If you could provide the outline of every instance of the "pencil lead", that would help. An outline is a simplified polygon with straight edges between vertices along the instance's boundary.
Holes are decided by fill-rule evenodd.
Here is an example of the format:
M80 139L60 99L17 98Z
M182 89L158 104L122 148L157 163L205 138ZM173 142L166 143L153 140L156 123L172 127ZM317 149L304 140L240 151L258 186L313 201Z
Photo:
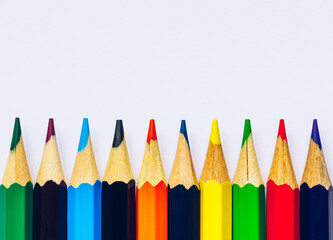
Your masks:
M115 148L119 147L119 146L123 140L124 138L124 133L123 124L122 120L117 120L116 123L115 131L112 147Z
M150 121L148 133L147 139L147 143L150 144L150 141L153 140L157 140L156 130L155 126L155 122L154 119L151 119Z
M55 136L55 131L54 122L53 118L49 118L48 128L47 131L46 142L48 142L50 140L51 136Z
M320 150L322 149L321 141L318 127L317 119L314 119L313 122L312 132L311 137L314 142L318 145Z
M88 142L89 134L89 126L88 119L86 118L84 118L83 121L81 133L79 144L78 150L79 152L83 150L86 146Z
M280 136L283 141L287 141L287 139L285 127L284 119L280 119L280 121L278 133L278 137Z
M210 140L214 145L220 145L221 143L219 131L218 122L217 120L213 120L212 125L211 131Z
M246 119L245 121L244 128L243 136L242 145L243 146L245 142L248 138L252 132L251 128L251 124L250 119Z
M21 129L20 120L17 116L17 118L15 118L15 122L14 127L12 139L10 150L12 151L15 150L16 147L19 142L21 135Z
M183 134L184 137L189 147L188 134L187 135L186 121L184 120L182 120L181 123L180 133Z

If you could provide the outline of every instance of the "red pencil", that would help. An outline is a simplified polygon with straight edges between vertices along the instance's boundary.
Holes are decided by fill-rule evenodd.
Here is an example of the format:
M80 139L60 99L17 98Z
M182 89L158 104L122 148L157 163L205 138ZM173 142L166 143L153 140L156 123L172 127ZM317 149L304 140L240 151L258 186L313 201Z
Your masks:
M300 197L300 193L295 174L293 168L289 152L285 129L284 120L281 118L280 123L278 136L276 144L274 156L267 184L267 240L299 240L299 231Z

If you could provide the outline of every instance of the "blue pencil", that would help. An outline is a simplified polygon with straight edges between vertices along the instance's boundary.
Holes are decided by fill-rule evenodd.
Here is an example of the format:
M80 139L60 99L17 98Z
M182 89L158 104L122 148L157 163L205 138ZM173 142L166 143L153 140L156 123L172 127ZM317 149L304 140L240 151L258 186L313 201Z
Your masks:
M68 240L101 240L101 183L95 160L89 131L88 119L84 117L78 151L73 171L68 190Z
M300 216L301 240L327 240L332 239L332 219L333 215L332 208L332 187L328 173L323 153L318 127L316 118L313 122L313 126L309 149L307 160L302 180L300 191Z
M169 240L200 240L200 195L199 186L193 164L189 145L185 120L182 120L177 150L175 159L169 182L169 236Z

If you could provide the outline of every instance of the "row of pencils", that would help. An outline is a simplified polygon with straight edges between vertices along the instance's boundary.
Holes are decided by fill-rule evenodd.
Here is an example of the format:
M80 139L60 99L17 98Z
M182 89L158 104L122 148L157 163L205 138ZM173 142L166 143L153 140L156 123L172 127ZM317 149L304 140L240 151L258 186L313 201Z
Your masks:
M250 120L246 120L238 165L233 182L231 184L223 153L217 121L213 121L206 158L200 181L197 179L192 160L185 120L182 121L176 154L169 183L167 182L160 155L154 120L150 122L141 172L136 186L127 150L122 120L117 120L111 151L104 178L100 180L94 156L89 130L88 120L84 119L74 168L68 189L65 180L57 147L53 118L49 123L44 151L36 183L34 187L31 178L25 154L19 118L16 118L8 161L0 188L0 240L59 240L63 239L76 240L208 240L299 240L321 240L332 239L333 202L332 188L324 158L317 123L314 119L307 161L300 189L298 186L289 152L284 122L280 120L277 140L271 169L267 183L267 199L265 199L265 188L257 161L251 129Z

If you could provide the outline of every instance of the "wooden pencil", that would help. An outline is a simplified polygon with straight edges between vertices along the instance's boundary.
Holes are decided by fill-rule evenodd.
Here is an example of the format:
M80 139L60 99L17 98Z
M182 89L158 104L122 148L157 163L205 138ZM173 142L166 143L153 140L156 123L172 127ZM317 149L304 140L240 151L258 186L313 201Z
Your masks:
M333 228L332 224L333 218L333 211L332 207L333 203L333 198L332 187L324 157L316 118L313 122L313 126L307 159L300 189L300 232L302 240L324 240L333 239Z
M135 182L130 162L125 140L122 120L117 120L113 142L109 159L104 176L102 184L102 239L107 240L111 239L116 240L136 240L135 220L136 218L135 205Z
M239 159L232 187L233 191L233 240L264 240L266 236L265 231L265 190L256 156L252 135L250 120L246 119L245 124L242 145Z
M205 162L200 181L201 209L201 240L232 240L232 188L225 160L222 148L217 120L213 120L210 138Z
M84 117L78 151L73 171L68 190L68 240L101 240L101 183L94 156L89 130L88 119Z
M33 236L34 240L62 240L67 239L67 187L58 151L55 133L54 122L51 117L49 121L45 145L42 160L34 189L33 202Z
M267 207L266 228L267 240L299 240L299 229L300 193L296 177L293 168L290 156L286 134L284 121L282 118L280 122L277 140L272 164L267 183Z
M33 186L25 153L21 131L20 120L16 117L10 151L0 190L0 240L32 240L33 215L32 211L33 205Z
M144 156L137 187L137 205L136 212L137 220L136 218L137 230L137 240L168 240L168 186L161 159L158 145L154 120L150 120L150 122Z
M200 240L200 195L199 186L191 156L185 120L181 120L181 125L177 149L175 158L169 182L169 197L168 201L169 205L169 240Z

